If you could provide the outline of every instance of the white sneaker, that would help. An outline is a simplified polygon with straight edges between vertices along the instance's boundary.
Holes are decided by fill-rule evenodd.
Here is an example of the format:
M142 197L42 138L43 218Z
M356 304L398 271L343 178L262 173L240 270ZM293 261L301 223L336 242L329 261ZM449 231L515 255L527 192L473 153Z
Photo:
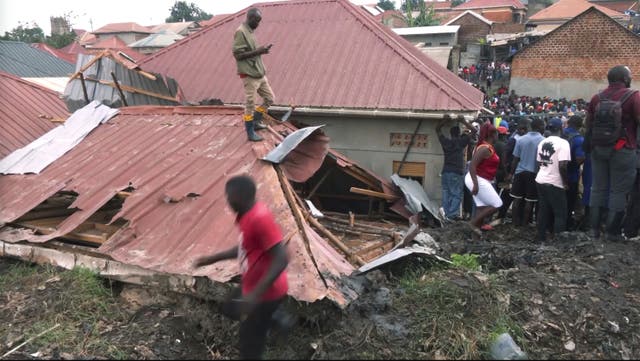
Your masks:
M441 218L441 219L445 220L447 218L444 210L443 207L440 207L439 210L439 214Z

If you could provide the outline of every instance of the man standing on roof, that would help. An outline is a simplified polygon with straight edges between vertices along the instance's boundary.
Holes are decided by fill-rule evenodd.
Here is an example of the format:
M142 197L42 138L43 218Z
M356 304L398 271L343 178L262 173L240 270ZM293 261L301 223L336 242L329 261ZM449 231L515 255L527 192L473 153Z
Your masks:
M228 203L237 215L236 222L241 230L242 238L239 246L234 246L228 250L209 256L200 257L193 263L194 267L201 267L225 260L235 258L239 259L242 276L242 290L240 298L232 301L235 306L229 313L239 313L240 325L240 358L252 360L261 359L269 330L274 326L284 327L274 315L287 294L288 288L286 267L289 263L281 231L267 205L256 201L256 184L249 176L235 176L226 183L225 189Z
M244 121L249 141L262 141L261 137L255 133L255 131L267 128L261 121L263 116L274 101L274 95L266 76L266 71L261 56L269 53L272 44L258 47L254 32L259 25L262 19L260 10L256 8L250 8L247 13L246 21L239 26L234 35L233 48L233 54L236 60L237 66L237 72L243 82L245 95L245 104ZM256 92L263 100L263 104L255 109L255 102Z

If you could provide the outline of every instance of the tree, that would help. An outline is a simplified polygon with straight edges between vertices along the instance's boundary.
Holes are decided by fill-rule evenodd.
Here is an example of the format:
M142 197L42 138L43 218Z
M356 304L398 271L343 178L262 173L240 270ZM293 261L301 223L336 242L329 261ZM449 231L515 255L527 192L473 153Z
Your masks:
M46 38L46 43L51 46L58 49L62 48L74 42L76 38L76 34L72 32L61 34L53 34Z
M466 2L465 0L452 0L451 5L452 8L460 5Z
M377 6L383 9L384 10L395 10L395 4L393 1L389 0L379 0L377 4Z
M167 23L172 22L194 21L203 20L207 20L211 19L213 15L206 12L199 8L196 4L192 3L188 3L185 1L176 1L170 9L170 16L166 20Z
M404 10L405 8L407 23L408 27L414 27L427 26L440 25L440 20L436 15L432 5L427 6L423 0L410 0L404 2L402 6ZM414 19L413 14L414 9L418 9L419 13Z
M8 32L5 32L4 36L0 37L1 40L8 40L19 41L29 43L36 43L45 41L45 36L43 30L35 23L27 24L29 23L20 23L17 27Z

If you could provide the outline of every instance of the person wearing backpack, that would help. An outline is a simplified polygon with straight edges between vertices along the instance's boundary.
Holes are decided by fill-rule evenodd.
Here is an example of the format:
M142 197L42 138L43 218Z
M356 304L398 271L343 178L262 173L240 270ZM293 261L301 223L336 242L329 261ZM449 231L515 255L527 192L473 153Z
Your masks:
M621 240L621 228L625 212L626 197L631 190L635 180L636 170L637 127L640 122L640 92L630 89L632 77L630 69L626 66L615 66L608 73L609 86L603 91L593 96L587 108L586 126L587 132L587 146L591 151L593 171L593 181L590 206L592 234L593 239L599 239L601 235L602 216L608 207L608 215L605 226L606 238L613 241Z
M583 135L579 132L582 127L583 121L582 116L574 115L569 118L567 127L563 132L563 138L569 142L570 146L571 160L568 164L567 168L568 172L567 207L568 211L567 218L567 230L573 230L575 223L573 216L577 202L580 177L580 170L581 166L585 160L585 153L582 146L584 141Z

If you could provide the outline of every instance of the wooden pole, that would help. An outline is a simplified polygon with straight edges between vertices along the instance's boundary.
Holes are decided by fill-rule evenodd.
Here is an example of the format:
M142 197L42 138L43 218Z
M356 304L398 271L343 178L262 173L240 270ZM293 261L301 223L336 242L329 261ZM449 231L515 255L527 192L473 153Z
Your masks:
M336 237L313 217L309 216L307 219L311 225L312 225L317 229L333 243L337 247L350 258L352 257L359 266L366 264L359 256L353 254L348 246L347 246Z
M391 201L394 201L400 199L396 196L390 195L380 192L355 187L351 187L349 192L353 193L372 197L379 198Z
M87 91L86 86L84 75L83 73L80 73L81 86L82 86L83 93L86 104L88 104L90 103Z
M117 80L114 72L111 72L111 75L114 81L115 86L117 89L120 95L122 102L125 107L128 106L125 96Z
M56 325L42 332L37 335L32 337L27 340L6 353L0 357L0 358L4 358L12 354L22 347L31 342L39 337L40 337L47 333L52 331L57 328L60 327L60 324L56 324Z

